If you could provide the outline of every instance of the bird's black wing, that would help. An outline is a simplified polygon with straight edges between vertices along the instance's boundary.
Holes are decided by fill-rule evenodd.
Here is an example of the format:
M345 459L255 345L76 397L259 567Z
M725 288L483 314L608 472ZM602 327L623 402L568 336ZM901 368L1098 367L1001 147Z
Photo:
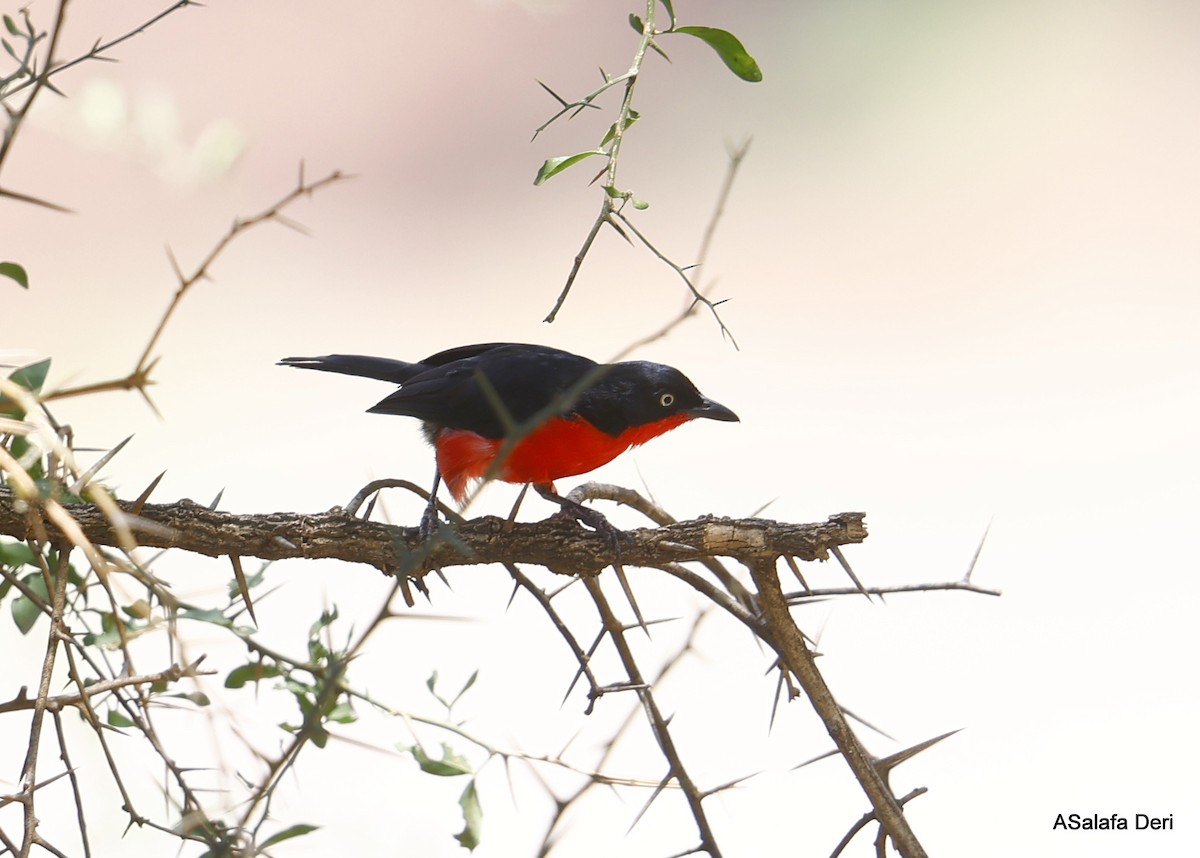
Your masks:
M597 366L593 361L564 351L543 346L506 343L461 347L436 354L422 361L423 371L404 382L401 388L371 408L370 412L411 416L435 426L469 430L490 438L503 438L514 424L524 422L560 399L563 412L570 410L569 391Z

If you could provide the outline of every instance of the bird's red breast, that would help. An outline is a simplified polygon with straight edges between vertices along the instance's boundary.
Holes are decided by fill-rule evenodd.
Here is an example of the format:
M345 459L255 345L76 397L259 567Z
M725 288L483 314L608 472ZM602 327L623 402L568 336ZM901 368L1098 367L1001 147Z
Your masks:
M660 420L627 428L616 436L607 434L581 418L559 417L548 420L520 440L508 453L494 475L501 480L514 483L550 483L560 478L586 473L607 463L628 449L646 442L692 419L689 414L677 413ZM488 438L467 430L441 428L434 438L438 468L452 495L461 504L465 500L470 480L484 478L503 445L503 440Z

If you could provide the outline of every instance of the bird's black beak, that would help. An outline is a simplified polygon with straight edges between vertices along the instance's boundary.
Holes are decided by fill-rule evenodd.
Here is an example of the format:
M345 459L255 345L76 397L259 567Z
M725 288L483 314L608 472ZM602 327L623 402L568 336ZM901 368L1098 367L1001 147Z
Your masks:
M707 418L721 421L740 422L739 417L730 409L714 401L704 398L700 406L688 410L688 414L695 418Z

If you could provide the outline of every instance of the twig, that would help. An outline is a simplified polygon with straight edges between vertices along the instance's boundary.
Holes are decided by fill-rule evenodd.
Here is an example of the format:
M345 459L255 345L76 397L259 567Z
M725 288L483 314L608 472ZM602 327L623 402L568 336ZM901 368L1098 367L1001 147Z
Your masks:
M0 714L7 712L41 708L53 712L60 712L66 707L79 705L86 699L110 692L120 688L164 682L174 682L184 677L191 677L201 675L212 675L216 671L197 671L197 662L189 666L176 665L155 674L135 676L125 676L108 680L99 681L86 686L86 691L55 696L47 696L30 699L22 692L9 701L0 703Z
M286 222L281 213L298 199L349 177L337 170L311 183L306 180L302 163L296 187L265 210L248 218L236 220L227 233L219 240L191 273L185 276L172 254L168 251L179 285L131 372L124 377L52 391L44 396L44 401L114 390L137 390L153 408L145 388L154 383L150 376L157 362L157 358L151 359L151 355L169 320L189 290L200 280L208 278L210 267L234 240L249 229L269 221Z
M58 563L53 573L53 581L47 581L48 588L52 594L52 626L43 660L41 677L37 696L34 701L26 758L22 769L21 780L24 808L24 836L19 853L19 858L28 858L31 849L38 840L37 832L38 820L35 810L34 796L37 783L36 776L43 721L48 708L49 690L60 642L60 635L65 633L63 622L66 590L68 579L70 545L59 543Z
M46 51L46 70L40 74L32 75L24 82L14 85L3 94L6 99L32 87L31 91L19 108L9 111L9 124L0 143L0 166L4 163L19 129L37 97L48 84L50 78L72 67L89 60L102 58L103 53L144 31L176 11L190 5L196 5L193 0L180 0L132 30L104 44L97 43L85 54L67 62L55 65L54 57L63 28L68 0L59 0ZM6 195L55 208L61 208L53 204L7 191Z
M686 798L701 839L701 847L713 858L720 858L721 852L703 806L704 794L692 779L683 762L670 731L667 720L660 711L650 688L643 678L635 657L625 636L624 627L617 619L601 589L600 582L594 578L584 578L584 584L598 611L604 628L614 645L631 684L639 689L638 694L659 747L669 766L664 782L673 779L678 783ZM639 815L645 812L648 802ZM656 790L649 802L657 795Z
M698 270L703 277L708 256L715 234L736 179L739 169L749 150L750 140L748 139L730 152L727 168L714 208L704 232L694 267ZM680 313L658 329L631 343L620 351L612 360L620 360L639 349L664 337L680 324L695 313L698 303L691 299ZM708 290L697 285L696 290L706 296Z

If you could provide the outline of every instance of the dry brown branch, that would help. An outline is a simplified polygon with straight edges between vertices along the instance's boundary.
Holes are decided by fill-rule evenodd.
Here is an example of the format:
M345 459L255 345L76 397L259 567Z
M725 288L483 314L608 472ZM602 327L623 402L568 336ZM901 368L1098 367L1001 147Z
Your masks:
M26 689L22 688L14 698L8 701L0 702L0 713L23 710L34 709L40 704L48 711L59 712L69 706L79 706L92 697L125 687L158 683L174 682L184 677L212 674L212 671L198 671L197 668L203 657L190 665L182 665L176 664L165 670L149 675L126 676L97 682L87 685L85 691L48 697L41 701L28 697Z
M295 558L325 558L364 563L390 573L416 574L433 568L506 562L544 566L566 574L592 574L616 561L610 540L559 514L537 522L508 524L504 519L487 516L466 521L454 531L463 548L448 543L424 544L417 527L398 527L354 518L339 508L316 514L280 513L245 515L216 511L186 499L170 504L143 504L140 515L133 515L131 503L119 502L127 525L143 547L176 548L213 557L233 554L271 560ZM867 534L862 513L841 513L822 523L794 524L762 519L701 518L654 528L641 528L620 532L620 561L627 565L652 567L724 555L749 564L788 554L806 560L825 559L831 546L863 542ZM22 539L36 536L42 529L53 540L61 537L58 527L36 503L17 499L9 489L0 487L0 533ZM74 518L81 533L96 546L119 546L117 530L98 507L88 504L61 505Z
M775 561L757 560L747 564L759 593L763 616L777 651L787 668L796 678L824 723L829 733L871 802L875 816L903 858L926 858L926 853L913 832L901 807L882 774L845 719L843 712L816 666L815 657L806 644L803 635L792 619L780 585Z

